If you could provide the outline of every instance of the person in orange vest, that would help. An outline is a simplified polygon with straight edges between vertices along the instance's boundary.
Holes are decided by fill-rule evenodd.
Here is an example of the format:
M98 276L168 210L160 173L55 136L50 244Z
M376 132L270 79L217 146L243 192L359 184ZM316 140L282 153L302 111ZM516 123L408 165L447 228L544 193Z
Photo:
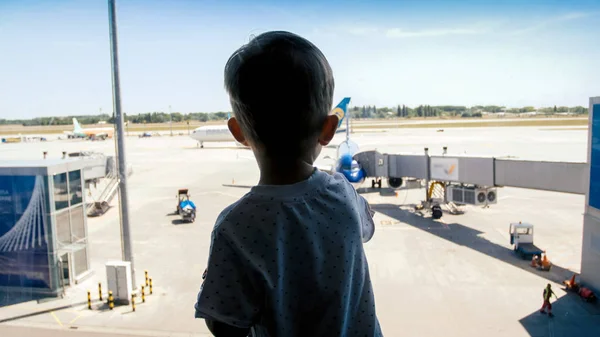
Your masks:
M550 302L551 296L554 295L556 299L558 299L557 297L554 293L551 288L551 284L547 284L547 286L544 290L543 295L543 304L541 310L540 308L540 313L545 314L546 312L546 307L549 317L555 317L552 313L552 305Z

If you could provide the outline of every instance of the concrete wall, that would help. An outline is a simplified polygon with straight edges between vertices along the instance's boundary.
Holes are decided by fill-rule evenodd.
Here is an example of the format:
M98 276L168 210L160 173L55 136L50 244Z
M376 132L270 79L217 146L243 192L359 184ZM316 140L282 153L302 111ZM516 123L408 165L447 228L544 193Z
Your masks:
M582 282L587 286L599 292L600 292L600 219L597 218L589 214L585 214L584 217L583 236L582 247L582 259L581 272Z

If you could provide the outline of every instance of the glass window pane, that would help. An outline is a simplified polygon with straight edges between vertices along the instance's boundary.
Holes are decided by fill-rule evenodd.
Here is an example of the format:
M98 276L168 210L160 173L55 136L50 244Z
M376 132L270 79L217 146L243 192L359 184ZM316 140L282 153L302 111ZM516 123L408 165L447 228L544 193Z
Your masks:
M71 238L71 234L69 220L69 210L64 211L56 214L56 222L57 238L59 242L64 244L72 242Z
M85 239L84 216L83 205L80 205L71 209L71 225L73 238L73 242L76 242L80 240Z
M81 172L80 170L79 170L69 172L69 189L70 194L71 206L76 205L82 202L82 195Z
M74 270L75 276L78 276L88 270L87 259L87 253L86 248L83 248L73 253L74 266Z
M67 176L66 172L61 174L53 175L54 185L54 191L55 209L60 210L68 207L68 197L69 199L67 188Z

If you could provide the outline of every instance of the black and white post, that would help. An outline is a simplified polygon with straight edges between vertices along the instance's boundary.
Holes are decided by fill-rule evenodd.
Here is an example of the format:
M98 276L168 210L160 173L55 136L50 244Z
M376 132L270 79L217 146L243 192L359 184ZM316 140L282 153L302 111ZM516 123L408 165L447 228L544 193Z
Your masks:
M119 199L120 215L122 256L123 260L131 263L131 272L132 282L135 288L136 283L134 263L131 241L128 194L127 189L127 172L124 129L124 120L121 107L120 86L118 52L117 30L115 0L108 0L111 53L113 96L113 106L115 117L117 151L116 156L117 156L119 183Z

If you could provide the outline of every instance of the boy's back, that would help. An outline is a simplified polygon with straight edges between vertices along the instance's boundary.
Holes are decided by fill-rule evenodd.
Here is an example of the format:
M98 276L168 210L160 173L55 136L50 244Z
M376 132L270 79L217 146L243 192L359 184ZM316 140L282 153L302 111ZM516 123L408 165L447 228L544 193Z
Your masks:
M241 328L253 327L256 336L380 336L381 332L375 311L374 298L362 242L368 241L373 235L374 227L370 210L367 203L341 175L331 175L315 170L309 179L290 185L260 185L221 213L214 228L209 261L205 279L196 304L196 316Z

